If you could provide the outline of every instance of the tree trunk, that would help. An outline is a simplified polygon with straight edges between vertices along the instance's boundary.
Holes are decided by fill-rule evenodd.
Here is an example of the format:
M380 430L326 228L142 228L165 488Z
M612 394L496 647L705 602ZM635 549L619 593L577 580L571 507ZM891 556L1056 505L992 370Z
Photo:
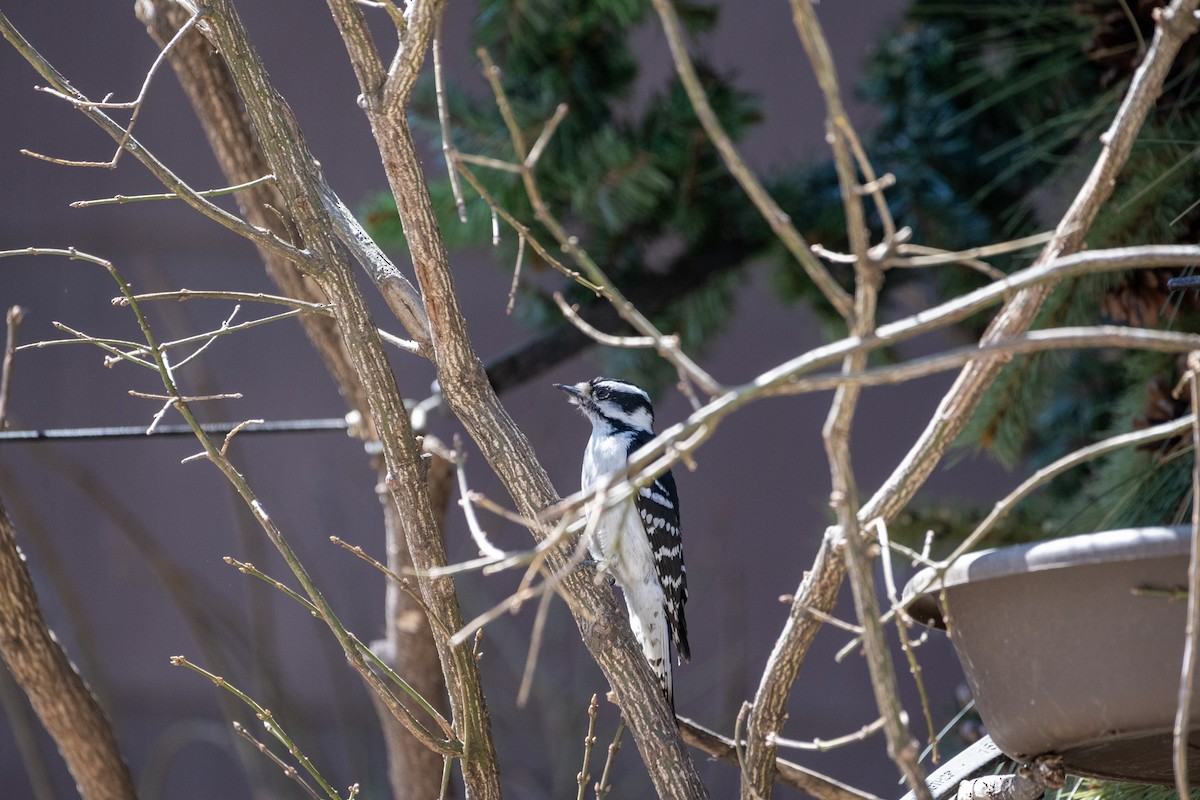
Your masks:
M46 625L39 606L34 586L16 542L14 527L0 501L0 656L27 696L46 729L55 741L74 779L83 800L131 800L136 797L132 776L120 753L116 737L98 702Z

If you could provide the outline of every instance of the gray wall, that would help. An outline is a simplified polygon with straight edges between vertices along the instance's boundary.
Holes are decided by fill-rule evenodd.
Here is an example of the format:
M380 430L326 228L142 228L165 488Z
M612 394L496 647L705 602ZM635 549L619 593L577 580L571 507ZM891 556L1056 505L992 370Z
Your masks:
M190 602L249 638L228 678L268 700L337 787L361 780L371 797L383 793L380 737L368 699L314 620L287 601L221 563L226 554L253 561L281 578L286 571L208 463L179 464L197 445L184 440L0 445L0 492L14 513L51 624L107 702L136 773L179 800L249 797L239 764L229 753L215 687L166 661L174 653L212 664L119 516L127 508L147 539L194 581ZM829 481L819 434L829 395L767 401L730 418L699 454L697 472L678 469L690 579L693 663L676 671L678 712L729 733L740 702L751 697L786 610L777 597L795 591L826 523ZM159 190L154 181L127 155L115 171L71 169L20 156L22 146L62 158L106 159L111 143L81 115L31 87L41 81L10 47L0 45L0 248L72 245L115 261L140 290L199 288L270 289L251 247L176 202L69 210L71 200ZM367 465L354 440L330 433L242 440L237 460L350 627L369 639L382 629L382 577L327 543L333 533L381 555L380 514ZM483 667L510 797L562 796L574 786L588 696L607 688L580 643L566 612L558 604L551 613L535 699L526 710L513 708L533 609L488 628ZM321 4L262 0L240 4L249 29L335 188L353 205L384 183L343 52ZM716 62L765 99L766 124L747 138L746 155L759 168L823 153L821 105L783 1L727 2L721 32L701 44ZM185 379L191 391L241 391L246 397L213 408L211 419L337 417L344 407L295 325L285 322L218 343ZM133 95L156 52L126 3L8 1L4 12L78 87L93 97ZM20 353L11 408L13 428L147 423L157 405L128 397L127 389L156 390L156 376L125 366L106 370L92 348L72 345ZM98 335L134 335L130 314L108 304L116 289L100 268L63 259L0 260L0 304L27 307L22 341L55 338L54 319ZM739 296L739 314L704 364L720 380L736 383L819 342L805 308L781 306L756 273ZM876 717L861 659L832 664L845 634L824 631L793 695L787 736L827 738L856 729ZM940 378L865 394L854 436L859 485L868 492L878 485L921 428L949 379ZM587 429L548 384L593 376L598 363L585 355L505 397L562 493L574 490ZM169 69L156 78L136 133L196 188L223 183ZM467 317L485 358L521 342L528 333L504 313L509 266L480 250L453 256ZM897 22L902 4L834 2L819 7L847 87L872 42ZM888 797L900 792L879 737L860 745L796 760ZM930 496L994 498L1009 478L970 461L934 475ZM922 651L936 717L948 719L959 674L944 641ZM228 303L196 302L159 308L159 327L171 336L213 327L230 311ZM0 724L0 799L32 796L8 726ZM467 575L458 580L468 617L504 596L514 577ZM451 7L448 55L455 74L474 81L465 34L473 6L464 2ZM637 36L649 86L670 72L659 30L650 25ZM424 397L432 376L428 364L397 354L396 377L405 396ZM631 743L621 755L617 796L637 797L649 792ZM699 760L717 797L734 792L734 768ZM477 457L468 463L472 482L496 500L505 496ZM488 521L496 543L513 549L528 544L525 532ZM673 393L658 401L659 424L679 420L689 407ZM455 521L447 537L452 555L472 555L464 525ZM72 794L51 744L41 745L62 798ZM600 737L612 735L616 710L602 705ZM856 120L868 125L871 112L851 103ZM60 592L76 592L81 620ZM447 436L457 427L446 418L436 423Z

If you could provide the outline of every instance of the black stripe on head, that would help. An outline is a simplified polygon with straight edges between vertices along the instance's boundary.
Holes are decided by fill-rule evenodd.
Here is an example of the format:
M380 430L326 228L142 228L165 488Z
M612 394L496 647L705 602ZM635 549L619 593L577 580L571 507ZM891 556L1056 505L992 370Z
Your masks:
M631 414L640 409L646 409L653 421L653 409L648 393L636 385L623 381L601 377L595 377L589 383L592 388L592 399L597 402L606 401L613 403L627 414Z

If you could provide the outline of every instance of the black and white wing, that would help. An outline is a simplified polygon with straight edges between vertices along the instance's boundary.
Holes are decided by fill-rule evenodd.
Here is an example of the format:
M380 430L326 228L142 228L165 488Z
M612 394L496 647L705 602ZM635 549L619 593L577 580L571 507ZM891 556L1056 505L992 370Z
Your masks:
M681 663L690 659L684 608L688 595L680 529L679 501L672 472L668 471L648 485L641 488L636 497L636 506L648 537L658 576L664 595L664 604L673 642Z

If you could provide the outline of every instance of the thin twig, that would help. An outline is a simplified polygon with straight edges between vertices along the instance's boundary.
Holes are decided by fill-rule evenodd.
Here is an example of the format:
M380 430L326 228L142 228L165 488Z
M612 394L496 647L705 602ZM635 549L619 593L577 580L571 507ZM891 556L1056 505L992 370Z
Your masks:
M1011 273L1007 278L903 319L882 325L868 338L852 336L818 347L766 371L747 383L733 388L681 422L667 428L630 458L627 468L614 476L613 488L619 495L630 489L623 481L630 476L665 471L679 455L691 452L710 437L722 419L748 403L766 396L812 370L835 363L851 353L872 351L957 322L988 306L999 302L1014 291L1078 275L1125 269L1164 266L1183 266L1200 261L1200 247L1176 245L1084 251ZM543 519L552 519L582 506L592 495L581 492L567 497L543 513ZM1162 331L1150 335L1157 341ZM1024 336L1036 340L1039 333Z
M798 789L819 800L880 800L878 797L784 759L775 758L775 770L772 779L776 782ZM735 765L738 764L738 742L705 727L688 718L677 717L681 732L686 742L713 757Z
M1188 772L1189 752L1188 747L1194 678L1196 670L1198 639L1200 635L1200 414L1196 413L1200 408L1200 352L1194 352L1188 356L1188 375L1191 396L1193 461L1192 536L1188 577L1188 612L1173 734L1173 762L1176 789L1180 798L1190 797Z
M1006 273L981 260L972 257L954 258L946 263L957 263L979 272L994 281L1003 279ZM944 252L936 248L922 246L909 243L897 246L896 251L899 255L911 253L930 255L940 258ZM917 268L931 265L914 263L916 258L903 258L894 256L885 262L885 268Z
M872 686L887 742L888 753L919 800L931 800L932 796L917 756L919 749L909 731L885 634L879 619L879 608L869 546L859 521L859 500L850 449L851 431L861 387L845 383L837 388L822 434L830 469L832 486L831 501L846 544L843 553L858 619L863 628L862 638ZM849 143L854 136L841 105L836 73L827 43L810 0L792 0L793 19L824 96L828 114L827 126L846 217L847 234L857 261L853 314L847 316L853 335L866 338L875 332L878 290L883 280L880 264L895 246L896 232L891 230L878 255L869 248L869 233L857 187L857 177ZM763 782L762 759L769 759L774 751L757 745L769 716L762 713L754 718L748 744L754 751L753 779L757 779L759 792L770 787ZM863 372L866 356L854 353L843 360L842 373ZM780 710L772 707L769 717L775 717Z
M834 616L816 607L808 605L804 605L803 609L806 614L822 622L858 635L862 634L862 627L845 621ZM790 603L795 599L787 595L780 599Z
M527 155L524 159L523 163L524 169L533 170L536 166L559 125L568 113L569 108L566 103L560 103L551 117L543 127L542 131Z
M0 11L0 32L51 86L56 93L71 100L72 105L84 113L112 138L134 154L163 185L201 213L260 246L300 265L312 266L312 254L291 245L269 231L251 224L200 196L124 128L104 113L102 109L89 105L87 99L32 46ZM103 166L108 162L89 162Z
M1054 231L1047 231L1004 242L957 251L949 252L913 244L906 244L898 247L898 255L890 257L884 265L888 267L922 267L961 262L1014 252L1029 247L1044 244L1053 239Z
M453 726L415 689L353 634L348 634L355 652L378 668L426 711L451 738L444 742L440 741L419 722L404 705L398 703L411 726L409 730L434 750L450 754L457 754L461 749L461 743L454 740ZM319 608L312 602L280 581L268 575L250 563L227 556L222 559L240 572L255 578L275 588L306 609L315 617L320 618Z
M587 710L588 726L584 741L584 750L582 767L577 775L578 790L577 795L577 800L583 800L587 784L590 779L589 765L593 747L596 743L595 730L598 707L598 696L593 693Z
M183 199L179 193L159 193L129 196L118 194L113 197L90 200L75 201L69 204L69 207L78 209L104 205L163 200ZM206 198L229 195L242 190L251 188L274 180L274 175L268 174L258 178L235 185L209 190L199 190L195 192L196 196Z
M578 307L567 303L561 292L555 292L552 297L565 318L588 336L597 342L607 346L629 348L649 348L654 347L659 343L653 336L619 336L603 333L592 326L580 317L578 313Z
M541 596L536 613L529 644L526 661L516 701L518 708L524 708L531 692L539 654L544 636L544 630L550 604L555 594L545 591Z
M557 271L591 291L597 293L601 293L601 287L584 277L579 271L569 268L560 261L533 236L528 228L497 203L473 172L463 165L464 154L456 154L458 168L462 175L492 210L521 236L528 241L540 258Z
M1142 430L1116 435L1074 451L1037 471L994 505L992 510L960 544L943 560L933 565L936 573L941 574L966 553L975 548L1019 502L1057 476L1077 466L1119 449L1139 446L1180 435L1194 427L1195 415L1189 414L1178 419ZM918 596L934 587L939 579L935 576L924 586L914 587L905 606ZM858 646L859 640L855 637L835 655L835 660L841 660ZM901 608L892 608L881 617L887 622Z
M223 456L227 456L227 450L234 436L242 432L247 426L264 424L265 420L261 419L249 419L236 424L226 435L220 448L220 452Z
M516 295L520 279L524 257L526 242L526 235L518 233L518 245L513 276L507 300L506 309L506 315L511 315L515 305Z
M830 739L825 740L818 738L808 741L804 741L788 739L775 735L769 737L770 743L777 746L806 751L824 752L853 743L865 740L870 735L879 731L883 728L885 721L882 717L854 732Z
M135 100L126 102L94 101L87 100L77 93L66 93L55 88L43 87L34 88L57 97L78 108L85 109L132 109L130 119L118 141L115 153L108 162L71 161L53 158L29 151L21 150L26 155L64 165L115 168L121 155L129 144L134 126L141 111L152 79L170 51L183 36L194 27L204 13L202 10L196 10L161 50L144 77L142 85Z
M171 656L169 661L172 665L185 667L207 678L217 686L232 694L254 711L255 715L262 723L266 731L283 745L289 753L312 777L331 800L341 800L339 795L322 775L285 730L276 720L272 712L258 703L252 698L222 677L212 673L191 662L185 656Z
M903 612L895 616L895 625L899 641L918 692L918 696L929 737L928 747L932 754L932 763L939 763L939 756L931 708L923 677L923 673L915 652L915 646L910 642L907 627L912 625L912 620ZM882 550L882 562L886 593L889 602L893 608L898 607L900 602L893 575L890 538L886 522L879 517L869 523L867 527L874 527ZM918 762L924 758L924 752L918 756Z
M470 492L467 482L465 468L465 459L460 442L456 441L453 461L456 468L457 481L460 492L460 502L471 536L478 549L480 556L498 560L507 558L509 554L492 544L480 524L473 505L470 501Z
M321 795L301 777L296 768L285 762L265 745L246 730L239 722L233 721L233 728L238 735L247 741L278 767L288 779L296 783L304 790L307 795L315 800L320 800Z
M807 243L786 214L768 193L744 161L710 104L684 41L683 27L670 0L652 0L661 21L679 78L683 84L695 112L708 137L720 154L729 172L741 186L776 235L821 291L836 311L847 318L852 312L852 299L826 269L813 255Z
M6 337L2 363L0 367L0 432L7 428L7 408L11 389L18 328L23 318L24 311L20 306L14 305L9 308L6 313Z
M390 579L422 608L428 618L448 635L451 633L440 618L432 612L410 580L398 574L381 562L366 553L361 546L352 545L334 534L329 537L332 543L346 550L377 569Z
M134 294L134 299L139 302L166 300L186 301L192 299L208 299L231 300L239 302L256 302L288 306L299 311L307 311L331 314L331 306L327 303L315 303L266 293L217 290L198 290L181 289L177 290L139 294ZM129 306L129 301L123 297L116 297L111 300L113 306L124 307Z
M527 153L524 140L500 78L500 73L485 48L480 48L477 53L484 64L484 74L490 84L498 106L509 130L526 194L537 218L550 232L559 245L586 274L595 288L634 329L643 335L655 338L659 343L658 352L678 369L683 371L712 398L723 394L725 390L717 381L697 364L629 302L579 243L577 237L570 235L543 199L534 169L527 164ZM555 128L548 123L542 137L548 138ZM493 209L498 210L495 203L488 202Z
M604 800L612 790L611 779L611 774L616 755L621 745L622 736L625 729L625 722L623 717L619 722L612 741L608 747L606 761L599 780L595 786L597 800Z
M455 168L453 155L455 151L452 141L449 112L445 96L445 85L441 56L442 20L439 15L436 25L432 45L432 53L437 111L442 142L442 148L458 215L461 222L466 223L468 218L458 173Z

